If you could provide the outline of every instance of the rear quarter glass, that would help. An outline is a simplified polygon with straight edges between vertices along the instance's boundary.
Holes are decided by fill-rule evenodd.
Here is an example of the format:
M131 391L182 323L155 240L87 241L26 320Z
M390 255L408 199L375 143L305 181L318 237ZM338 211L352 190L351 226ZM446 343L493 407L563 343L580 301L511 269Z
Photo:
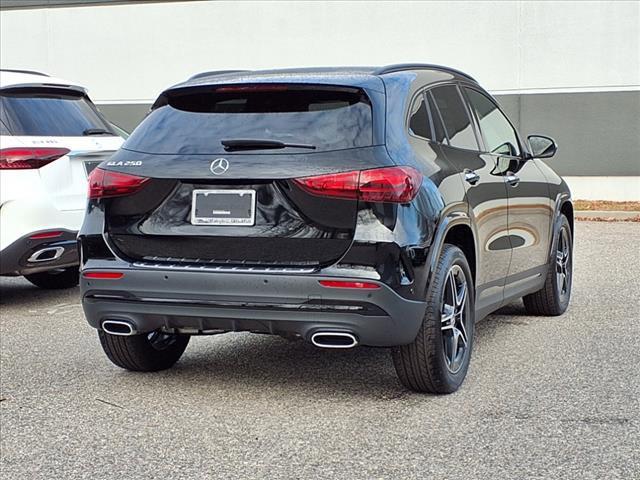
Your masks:
M125 149L141 152L160 154L227 154L220 141L230 139L250 139L273 140L288 143L315 145L315 152L329 151L371 146L373 142L372 104L363 89L348 87L287 85L249 86L244 85L232 87L207 87L167 93L160 103L132 134L124 145ZM293 153L306 151L295 147L267 151L258 149L246 153Z

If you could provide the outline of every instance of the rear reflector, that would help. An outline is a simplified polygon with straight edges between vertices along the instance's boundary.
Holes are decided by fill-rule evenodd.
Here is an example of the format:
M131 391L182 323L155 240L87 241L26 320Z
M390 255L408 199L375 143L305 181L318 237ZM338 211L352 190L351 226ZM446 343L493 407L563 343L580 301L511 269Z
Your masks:
M330 288L335 288L358 289L378 289L381 287L379 285L371 282L346 281L328 280L320 280L319 282L322 286Z
M88 190L88 197L91 199L96 199L129 195L135 193L140 190L150 178L128 174L103 170L104 169L96 168L90 172L88 181L89 185Z
M37 169L42 167L71 152L66 148L61 148L39 147L35 148L27 147L12 148L0 149L0 170L14 170Z
M89 272L83 272L82 276L85 278L94 279L119 279L123 277L124 273L120 272L108 271L93 271Z
M46 232L43 232L36 234L30 236L29 238L33 240L56 238L62 236L63 232L61 231L50 231Z
M357 199L368 202L408 203L417 195L422 181L422 174L411 167L401 166L359 171L353 171L295 179L294 182L304 190L311 194L319 196L348 199Z

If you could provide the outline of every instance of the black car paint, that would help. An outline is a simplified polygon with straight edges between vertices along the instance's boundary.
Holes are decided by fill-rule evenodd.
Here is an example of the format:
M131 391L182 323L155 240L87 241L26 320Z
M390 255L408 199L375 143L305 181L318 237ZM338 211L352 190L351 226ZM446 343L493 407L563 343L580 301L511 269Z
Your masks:
M276 151L224 154L231 166L222 183L233 188L255 187L259 192L292 188L290 178L395 165L411 165L423 174L422 189L410 204L357 204L355 228L336 228L342 221L316 205L308 215L319 220L320 228L310 228L285 219L280 226L277 204L270 220L277 228L253 228L245 241L251 243L250 252L273 249L275 266L294 267L288 272L251 270L241 274L253 288L263 282L266 286L274 276L299 277L300 283L308 286L308 295L280 282L279 295L286 300L289 288L299 305L312 303L319 297L363 302L372 295L364 292L329 292L309 286L308 279L336 278L375 280L412 306L411 317L404 322L396 316L388 323L402 335L381 328L376 336L361 333L374 325L328 322L332 328L357 328L368 345L391 345L410 342L421 322L419 311L443 243L454 242L463 248L472 265L476 287L476 321L515 298L540 289L551 258L552 242L560 212L572 215L570 193L564 181L540 160L528 158L527 145L520 140L523 157L502 159L492 154L460 149L420 139L407 133L408 108L414 95L437 85L468 85L485 92L467 77L441 70L418 69L375 76L365 71L245 73L199 78L176 87L182 89L205 85L249 83L298 83L357 86L365 90L371 99L374 115L373 147L314 153L293 148ZM212 177L209 166L215 155L170 153L153 154L130 150L128 141L103 168L160 179L151 190L138 192L139 201L128 202L117 199L90 201L80 236L83 269L131 269L132 276L138 276L136 259L126 257L127 237L147 246L157 244L157 251L162 254L167 233L196 245L207 240L209 228L223 247L233 248L235 236L246 227L196 227L175 219L186 216L165 204L170 192L183 191L186 197L196 184L218 185L220 179ZM94 293L131 291L118 285L81 279L87 320L97 329L108 312L127 320L126 308L95 309L101 302ZM236 320L225 324L227 329L297 333L305 337L325 323L309 319L305 328L286 326L287 313L268 317L269 328ZM321 242L330 244L333 252L315 265L302 254L320 246ZM171 255L154 255L159 258L151 272L171 271ZM188 313L190 306L181 305L174 314L206 316L207 308ZM230 273L195 272L190 275L204 275L223 283ZM277 249L299 256L291 265L284 265ZM465 180L465 168L479 174L479 181L473 185ZM154 289L142 285L149 272L139 275L138 289L147 293ZM163 131L149 129L148 134L162 144ZM229 308L249 308L235 295ZM147 218L144 213L154 201L157 214ZM295 273L295 267L302 268L307 261L313 270ZM158 292L166 296L173 287L158 287ZM247 258L238 258L226 264L232 268ZM296 248L297 240L318 240ZM473 125L482 146L477 121L472 115ZM119 207L125 210L127 220L117 217ZM105 207L112 211L105 226ZM135 162L135 167L123 167L124 162ZM151 322L154 327L174 324ZM174 295L177 301L186 299L185 295ZM274 244L274 236L286 242ZM234 316L226 312L224 322ZM139 218L133 210L140 205Z

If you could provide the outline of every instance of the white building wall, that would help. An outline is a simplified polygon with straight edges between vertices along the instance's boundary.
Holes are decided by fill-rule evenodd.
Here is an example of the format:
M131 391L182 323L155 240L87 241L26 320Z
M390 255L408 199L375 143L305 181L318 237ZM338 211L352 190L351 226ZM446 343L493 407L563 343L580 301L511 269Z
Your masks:
M87 85L95 102L104 105L150 104L162 89L200 71L235 68L254 69L296 66L377 65L407 62L442 63L470 73L493 94L511 95L529 92L533 95L557 92L637 92L640 100L640 1L479 1L475 2L341 1L193 1L76 7L6 10L0 11L0 67L40 70ZM640 178L637 173L621 177L576 177L566 172L578 198L640 199ZM573 122L569 143L560 143L563 156L571 152L573 141L590 151L589 141L602 148L608 137L619 146L620 140L608 132L599 137L599 127L587 133L581 132L580 118L570 118L566 124ZM640 154L632 144L611 162L631 162L631 171L640 173ZM627 125L625 131L612 132L624 137L640 136L640 110L637 124ZM570 162L582 161L583 153L575 153ZM539 113L535 123L544 125L545 116ZM616 112L609 112L614 129ZM584 161L603 162L595 156ZM626 108L636 109L639 101Z
M410 2L354 1L338 2L197 1L84 7L11 10L1 12L0 63L4 68L38 67L54 75L71 78L90 86L96 102L150 102L161 89L198 71L234 68L254 69L293 66L328 65L377 65L417 61L446 64L472 73L488 90L510 92L532 89L602 89L637 88L640 84L640 1L577 2L480 1L476 2Z

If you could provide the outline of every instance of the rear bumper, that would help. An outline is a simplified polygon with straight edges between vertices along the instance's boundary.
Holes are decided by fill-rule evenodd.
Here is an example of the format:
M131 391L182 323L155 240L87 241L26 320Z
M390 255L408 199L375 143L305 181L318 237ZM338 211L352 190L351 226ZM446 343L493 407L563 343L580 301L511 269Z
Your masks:
M63 233L58 237L46 239L31 239L30 234L18 239L0 251L0 275L25 275L74 266L79 264L78 246L76 238L78 232L56 229Z
M39 197L13 200L3 203L0 208L0 250L5 251L9 246L35 232L50 230L63 230L72 232L76 235L82 223L85 212L85 208L70 210L61 210L55 207L52 199L43 196Z
M312 274L223 273L199 271L191 272L157 269L117 268L125 274L118 280L81 278L82 303L87 320L92 327L100 328L104 320L121 320L131 323L139 333L161 329L172 331L176 329L184 333L205 333L210 330L241 331L298 336L306 340L319 331L347 332L355 335L360 344L372 346L392 346L410 343L416 336L421 324L425 309L425 303L405 299L381 282L379 288L370 290L358 289L326 288L320 285L319 280L336 278ZM98 270L84 269L84 273Z

